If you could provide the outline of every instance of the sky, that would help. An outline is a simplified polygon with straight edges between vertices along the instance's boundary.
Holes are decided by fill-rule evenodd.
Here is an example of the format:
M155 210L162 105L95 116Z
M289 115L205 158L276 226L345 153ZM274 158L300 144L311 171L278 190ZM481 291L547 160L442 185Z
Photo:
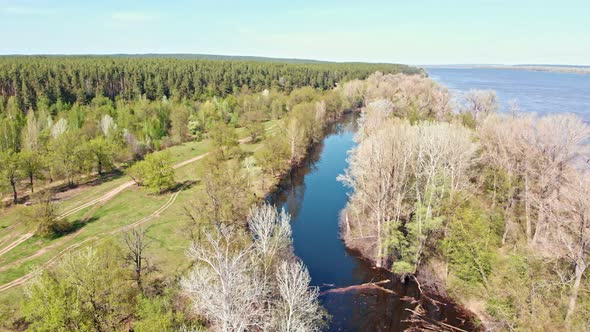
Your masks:
M359 61L416 64L567 64L590 65L590 0L392 0L388 1L366 0L234 0L170 0L166 1L128 0L75 1L71 0L0 0L0 54L102 54L125 53L188 53L279 57L342 61Z

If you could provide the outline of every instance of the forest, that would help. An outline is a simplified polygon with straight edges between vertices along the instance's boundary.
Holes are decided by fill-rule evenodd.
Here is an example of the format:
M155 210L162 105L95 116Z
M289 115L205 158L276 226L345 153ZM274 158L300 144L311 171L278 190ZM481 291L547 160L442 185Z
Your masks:
M0 136L1 186L4 197L1 224L4 231L0 238L1 328L9 330L55 331L60 330L99 331L130 330L136 331L197 330L245 331L250 330L312 331L324 328L330 319L318 302L319 291L311 286L307 268L292 253L289 215L261 202L263 197L274 189L282 177L303 161L310 148L322 140L326 126L340 118L343 112L362 106L360 98L346 94L340 84L366 78L375 70L415 73L417 69L398 65L261 63L163 59L137 59L69 57L1 58L3 80ZM157 234L142 226L168 209L175 214L166 220L173 228ZM157 249L163 242L184 243L171 249ZM182 192L189 196L179 204L173 204ZM114 211L107 208L119 199L123 202ZM183 80L189 89L182 93L177 88ZM151 206L169 200L150 215ZM68 205L80 197L80 204Z
M390 269L404 280L413 279L425 288L449 294L475 313L486 329L515 331L526 330L586 330L590 319L587 270L590 257L588 247L590 239L588 173L590 126L574 114L554 114L543 116L521 112L515 104L509 113L498 113L498 104L494 91L472 90L454 99L445 88L424 77L377 74L358 84L357 90L365 105L356 138L358 144L349 157L349 169L338 178L353 190L341 222L342 235L348 247L356 249L377 266Z
M346 172L337 179L352 190L339 227L345 244L378 268L388 269L404 282L415 281L424 291L454 299L473 313L481 330L588 330L590 307L588 271L590 242L588 171L590 126L572 114L539 115L521 112L516 105L507 113L500 112L495 92L475 89L457 97L416 68L398 65L335 63L302 63L130 57L34 57L0 57L0 186L5 207L0 216L0 330L21 331L323 331L330 323L330 317L321 305L319 288L311 286L309 270L294 254L290 215L263 200L324 139L328 125L338 121L345 112L359 112L359 128Z
M17 107L24 111L44 106L70 104L85 104L98 96L104 96L114 101L117 96L127 101L142 96L150 100L159 100L164 97L179 100L201 100L208 97L224 97L245 87L254 92L270 89L289 92L295 88L306 86L324 90L333 88L336 83L353 79L361 79L378 70L387 73L418 73L417 69L403 65L387 64L343 63L302 63L242 61L202 60L167 58L150 58L81 56L32 56L28 57L4 56L0 58L0 94L3 98L2 106L8 102L9 97L14 97Z

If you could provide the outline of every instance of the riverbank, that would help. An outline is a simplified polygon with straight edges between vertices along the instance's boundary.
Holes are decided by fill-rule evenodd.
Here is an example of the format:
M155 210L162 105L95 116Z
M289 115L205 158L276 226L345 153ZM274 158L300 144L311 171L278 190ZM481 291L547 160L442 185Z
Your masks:
M389 271L375 268L357 252L347 249L339 235L339 219L342 208L346 205L348 192L336 178L348 165L346 160L349 152L355 145L353 138L356 132L358 112L352 112L344 116L327 128L324 139L312 147L303 162L283 179L278 187L267 199L280 208L284 208L292 217L293 241L295 253L308 267L312 280L312 285L320 289L322 303L332 317L329 331L362 331L369 330L392 331L404 331L413 327L419 328L418 322L413 316L413 312L424 315L427 321L457 326L466 330L476 330L471 323L471 317L453 302L437 296L426 294L435 304L421 295L418 285L412 279L402 283L400 278Z

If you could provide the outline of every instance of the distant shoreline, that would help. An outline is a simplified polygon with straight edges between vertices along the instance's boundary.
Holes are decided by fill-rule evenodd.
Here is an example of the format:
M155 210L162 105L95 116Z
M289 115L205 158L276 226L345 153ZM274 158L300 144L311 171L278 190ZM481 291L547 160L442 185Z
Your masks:
M520 70L533 71L554 72L565 73L586 74L590 74L590 66L576 66L554 65L428 65L426 66L419 66L422 68L446 68L469 69L477 68L492 69L499 69Z

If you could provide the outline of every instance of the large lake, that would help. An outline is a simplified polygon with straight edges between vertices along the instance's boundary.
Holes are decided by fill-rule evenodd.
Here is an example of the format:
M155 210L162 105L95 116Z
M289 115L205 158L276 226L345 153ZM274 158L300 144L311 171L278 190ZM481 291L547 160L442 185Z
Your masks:
M484 68L433 68L425 68L431 78L445 85L453 92L463 92L473 89L491 89L496 91L502 110L507 110L510 100L516 100L522 111L543 114L559 112L568 112L577 114L586 121L590 123L590 75L584 74L549 72Z

